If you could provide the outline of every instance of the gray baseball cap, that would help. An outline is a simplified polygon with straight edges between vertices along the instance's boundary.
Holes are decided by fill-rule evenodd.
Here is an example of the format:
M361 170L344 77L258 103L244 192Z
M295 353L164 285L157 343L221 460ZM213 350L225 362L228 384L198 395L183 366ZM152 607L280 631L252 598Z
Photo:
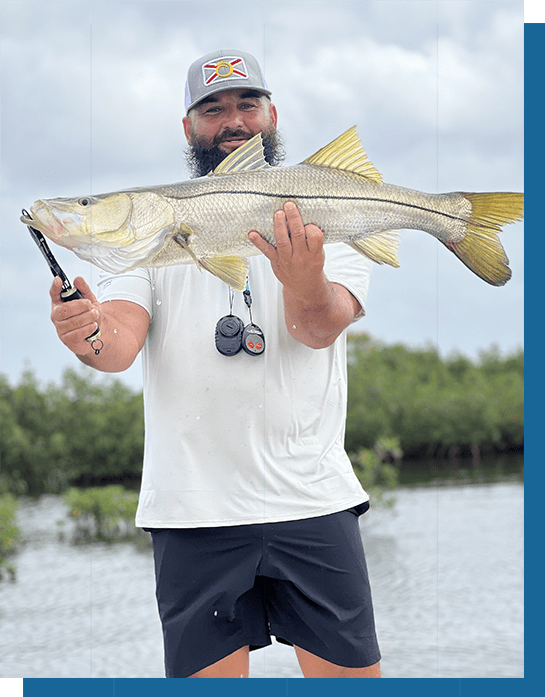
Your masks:
M251 54L232 49L225 49L210 53L200 58L191 64L188 73L185 91L185 107L187 112L200 101L210 95L227 89L240 88L257 91L268 96L272 93L267 87L261 70L257 61Z

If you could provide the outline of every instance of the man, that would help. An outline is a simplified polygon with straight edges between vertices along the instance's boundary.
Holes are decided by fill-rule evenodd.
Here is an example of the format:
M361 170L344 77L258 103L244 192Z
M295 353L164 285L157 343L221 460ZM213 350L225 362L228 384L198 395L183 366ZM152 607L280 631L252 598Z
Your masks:
M143 475L136 523L152 533L156 572L158 605L163 628L167 677L248 677L249 650L271 644L270 636L294 646L305 677L380 677L379 654L358 517L368 506L368 498L354 474L343 447L346 406L346 327L362 314L371 264L344 245L328 245L326 261L321 230L311 224L304 225L296 205L288 201L274 216L275 247L253 230L248 236L264 255L251 258L246 299L251 301L250 324L255 320L264 330L265 350L255 355L220 353L214 342L215 325L222 316L247 316L250 304L215 277L190 266L144 269L117 276L102 276L99 303L83 279L75 280L85 299L62 304L58 279L52 284L52 319L63 342L86 364L103 371L124 371L143 350L146 439ZM277 114L256 59L240 51L215 51L192 64L188 73L184 127L196 173L204 174L253 135L263 132L269 161L278 162ZM97 356L85 340L99 324L104 347Z

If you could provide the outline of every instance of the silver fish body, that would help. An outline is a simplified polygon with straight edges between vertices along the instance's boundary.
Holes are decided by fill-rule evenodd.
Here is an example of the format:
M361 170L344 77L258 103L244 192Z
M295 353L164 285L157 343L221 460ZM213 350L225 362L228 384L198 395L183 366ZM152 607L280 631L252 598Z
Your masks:
M325 243L354 242L378 233L403 228L419 229L429 232L445 243L463 239L467 220L471 212L471 203L461 194L431 195L391 185L378 185L348 172L302 164L268 171L235 174L219 178L206 177L157 190L169 201L180 224L189 228L196 235L191 245L196 257L212 254L239 254L246 256L259 253L247 237L249 230L257 230L269 243L274 243L273 214L287 201L296 201L305 223L313 222L323 231ZM171 260L165 248L161 256L162 262L180 263L179 245L171 243ZM156 265L152 257L145 265Z
M138 267L168 266L173 264L196 263L236 288L244 287L248 256L260 253L248 238L248 231L257 230L269 243L274 244L273 215L287 200L296 202L305 223L314 223L323 231L325 243L345 242L377 262L397 266L397 229L418 229L430 233L458 255L467 266L489 283L502 286L510 276L507 258L497 237L501 225L522 218L523 194L428 194L385 183L364 152L355 129L351 129L300 165L272 168L265 163L260 136L256 137L233 153L209 176L176 184L136 189L77 199L54 199L36 202L31 208L31 220L22 218L54 241L73 250L77 255L110 272L119 273Z

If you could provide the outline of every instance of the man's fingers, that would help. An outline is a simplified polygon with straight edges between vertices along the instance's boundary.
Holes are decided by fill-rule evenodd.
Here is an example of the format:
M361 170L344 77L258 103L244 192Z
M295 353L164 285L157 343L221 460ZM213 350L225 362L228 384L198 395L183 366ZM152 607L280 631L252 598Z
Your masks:
M323 233L316 225L312 224L305 225L300 212L296 204L292 202L285 202L283 210L278 214L278 231L275 224L275 233L280 247L280 242L290 246L290 252L297 254L304 254L308 251L312 254L320 253L323 247ZM278 234L282 235L279 241Z
M247 234L250 240L271 262L277 276L294 264L306 266L315 259L323 255L323 233L316 225L312 224L305 225L298 208L294 202L286 202L282 209L275 212L273 222L274 226L275 246L271 245L255 230Z
M73 284L82 294L83 298L93 303L97 302L96 298L86 281L81 277L76 277ZM63 284L62 280L58 276L53 279L53 282L50 291L50 296L54 304L63 302L60 296Z
M284 210L286 222L289 231L289 235L294 246L303 242L306 244L306 233L304 224L298 208L293 202L286 202L284 205Z
M77 300L65 303L54 305L51 316L54 325L58 335L62 342L72 351L77 354L82 355L89 353L90 349L90 344L85 340L95 332L99 325L99 312L96 308L92 307L89 300ZM74 313L68 316L65 315L66 311Z
M93 302L96 302L96 297L92 292L88 284L83 277L76 277L74 280L74 285L82 294L85 299L89 299Z
M76 353L84 354L87 349L85 339L97 329L100 315L96 299L85 280L79 277L74 280L74 286L83 294L83 298L65 302L61 299L62 281L57 276L53 281L50 292L52 302L51 319L62 342L71 350Z
M247 234L250 240L256 247L260 251L271 261L276 258L277 252L274 246L270 244L256 231L251 231Z
M80 328L89 326L96 323L99 317L98 310L89 305L88 301L72 301L62 305L58 305L53 308L51 315L52 320L57 327L65 334Z
M50 296L53 302L61 302L60 293L62 289L62 282L59 277L55 277L49 292L50 292Z
M91 323L81 325L69 331L64 325L57 325L57 332L59 337L69 348L76 347L80 344L84 343L86 339L94 333L98 326L96 322L89 322Z
M273 218L275 240L277 249L280 254L288 253L290 256L292 251L292 246L290 236L290 232L285 211L282 209L275 212L274 219Z
M324 237L322 231L315 224L310 224L305 226L306 242L309 252L314 255L318 254L322 251L324 242Z

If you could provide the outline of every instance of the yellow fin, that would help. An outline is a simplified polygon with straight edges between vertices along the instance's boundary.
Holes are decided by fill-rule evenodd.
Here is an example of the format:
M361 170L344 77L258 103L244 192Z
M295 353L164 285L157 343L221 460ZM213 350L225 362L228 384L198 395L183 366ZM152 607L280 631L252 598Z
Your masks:
M463 196L471 202L472 206L470 225L481 228L486 227L499 233L502 225L522 220L524 216L524 194L520 193L502 192L497 193L463 193Z
M244 258L236 256L210 256L198 260L199 265L223 281L236 290L243 291L246 287L246 282L249 266L248 261Z
M258 133L245 143L228 155L213 171L212 176L236 173L237 172L262 170L272 168L265 159L263 144L261 133Z
M246 283L249 266L248 262L245 258L236 256L212 256L200 258L196 256L189 243L190 238L193 232L187 225L181 225L177 234L173 237L173 241L185 250L191 257L201 272L204 269L219 278L233 288L242 291L246 288Z
M399 237L397 231L387 230L373 235L354 242L348 242L347 244L359 253L367 257L378 264L388 264L396 268L400 267L397 255L397 248L399 244Z
M355 125L326 146L304 161L305 164L335 168L355 173L377 183L382 183L382 176L368 158L359 138Z
M495 286L503 286L511 277L512 273L508 265L509 261L504 249L498 237L502 225L523 219L524 212L524 195L520 193L462 193L472 203L472 209L471 216L468 222L467 233L461 242L455 243L448 243L446 246L457 255L464 264L483 280Z

